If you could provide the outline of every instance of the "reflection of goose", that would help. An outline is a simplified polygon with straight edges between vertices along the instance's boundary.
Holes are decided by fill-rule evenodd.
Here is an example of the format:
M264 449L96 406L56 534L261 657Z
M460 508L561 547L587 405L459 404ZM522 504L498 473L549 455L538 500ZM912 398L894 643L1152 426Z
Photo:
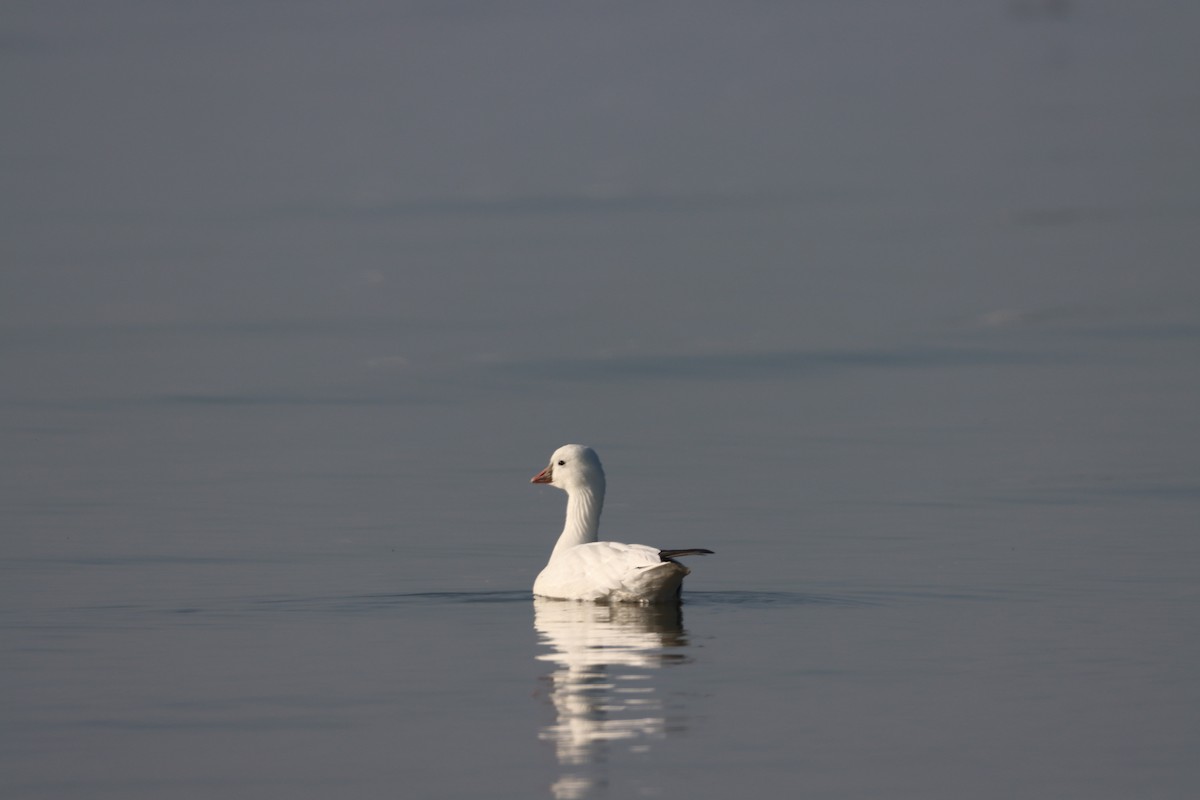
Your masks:
M654 671L665 664L684 662L685 656L677 649L687 647L679 604L653 606L582 604L535 597L535 627L542 643L552 649L537 659L556 664L549 677L551 698L556 712L556 723L545 727L539 737L554 743L559 764L567 770L551 788L558 800L580 800L604 781L608 750L619 741L635 752L647 750L649 741L665 736L667 712L657 690Z
M671 601L679 598L683 579L690 571L674 559L680 556L712 553L707 549L661 550L650 546L597 541L600 516L605 495L605 476L599 458L591 448L580 445L565 445L554 452L549 465L532 479L533 483L549 484L566 491L568 499L565 525L548 563L535 581L533 592L540 596L561 599L649 603Z

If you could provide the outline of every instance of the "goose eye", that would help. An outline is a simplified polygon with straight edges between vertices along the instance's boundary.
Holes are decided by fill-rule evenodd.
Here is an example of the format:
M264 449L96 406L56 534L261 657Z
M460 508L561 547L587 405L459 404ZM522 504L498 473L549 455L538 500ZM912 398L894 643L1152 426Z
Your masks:
M556 463L560 466L566 465L565 464L565 460L560 460Z

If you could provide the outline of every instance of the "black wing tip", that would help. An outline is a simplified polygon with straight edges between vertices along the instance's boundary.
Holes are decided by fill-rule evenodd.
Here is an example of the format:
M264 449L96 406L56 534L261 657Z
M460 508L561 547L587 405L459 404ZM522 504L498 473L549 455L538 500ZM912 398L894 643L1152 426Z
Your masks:
M694 555L703 555L714 554L714 551L702 548L692 548L690 549L660 550L659 553L661 558L665 561L678 557Z

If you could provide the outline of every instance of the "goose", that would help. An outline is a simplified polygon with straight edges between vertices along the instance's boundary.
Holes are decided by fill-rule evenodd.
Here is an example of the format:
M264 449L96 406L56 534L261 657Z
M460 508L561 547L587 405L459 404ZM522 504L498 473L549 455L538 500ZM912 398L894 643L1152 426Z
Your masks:
M551 485L566 492L568 497L564 528L545 567L538 576L533 587L534 594L545 598L599 602L626 602L648 604L676 601L680 598L683 578L691 571L675 559L680 556L710 554L714 551L703 549L664 550L645 545L598 541L598 532L606 485L604 470L595 451L585 445L567 444L554 451L547 467L532 478L530 483Z

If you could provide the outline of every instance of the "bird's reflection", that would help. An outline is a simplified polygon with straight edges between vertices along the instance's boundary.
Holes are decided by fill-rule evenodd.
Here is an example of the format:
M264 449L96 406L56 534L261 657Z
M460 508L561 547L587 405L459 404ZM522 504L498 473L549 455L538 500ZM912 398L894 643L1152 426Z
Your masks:
M619 747L634 753L648 752L653 741L682 726L677 708L668 713L656 672L667 664L684 662L687 643L679 604L662 606L606 605L536 598L534 623L541 643L551 649L537 657L556 666L546 678L557 721L541 730L540 738L553 742L562 774L551 790L557 800L575 800L594 796L605 788L612 749Z

